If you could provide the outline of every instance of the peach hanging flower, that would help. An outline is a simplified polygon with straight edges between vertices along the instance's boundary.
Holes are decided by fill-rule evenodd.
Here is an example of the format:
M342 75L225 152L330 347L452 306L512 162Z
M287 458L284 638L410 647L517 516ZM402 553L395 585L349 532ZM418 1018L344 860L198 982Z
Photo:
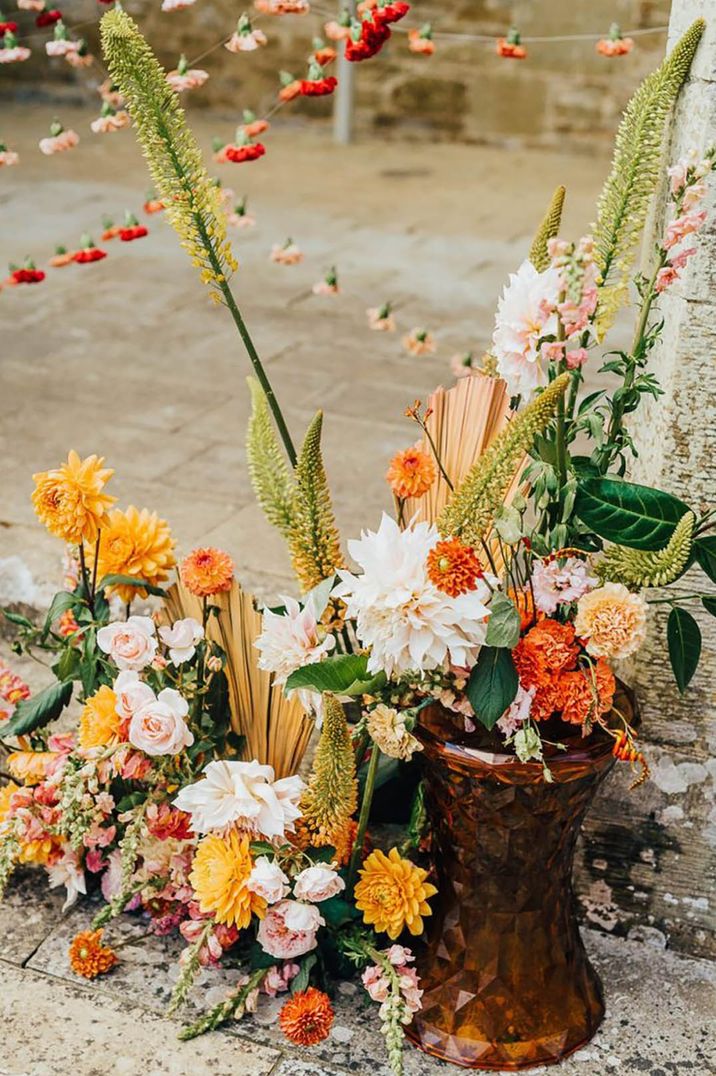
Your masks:
M475 589L477 582L484 574L481 563L473 548L464 544L457 537L439 541L429 553L427 563L427 575L437 588L453 598Z
M328 296L338 294L340 290L336 268L332 266L325 275L322 280L313 285L312 292L316 295L323 295Z
M253 28L249 17L245 12L238 21L236 30L225 45L226 49L233 53L255 50L266 45L268 40L263 30Z
M104 684L86 702L80 718L79 731L79 746L83 752L99 747L103 747L127 737L121 737L120 733L122 721L117 711L117 697L114 691Z
M339 20L330 20L324 24L324 31L326 38L332 41L339 42L348 40L351 36L351 17L349 11L344 11Z
M102 100L107 102L116 109L120 109L124 103L124 99L119 91L119 87L110 79L106 79L98 88L98 92Z
M77 49L77 43L68 38L67 29L61 19L55 23L53 40L46 42L45 46L46 54L50 57L63 57Z
M432 28L430 23L426 23L419 29L411 29L408 34L409 50L414 53L431 56L435 51L435 44L432 35Z
M577 635L584 639L587 652L594 657L603 657L615 660L621 660L633 654L645 641L647 630L647 603L641 595L630 592L622 583L607 582L602 586L585 594L579 599L574 625Z
M84 38L80 38L76 43L76 48L66 53L64 59L70 66L77 69L91 66L94 61L94 57L90 54L87 42Z
M48 260L48 265L53 268L62 268L74 262L76 251L68 251L64 246L60 245L55 248L55 254Z
M204 913L212 914L217 923L232 925L239 929L248 927L253 916L263 919L266 909L266 901L250 890L247 885L253 866L249 845L249 837L231 830L225 838L212 835L204 837L198 845L189 880L196 894L200 909Z
M304 15L310 12L310 5L308 0L255 0L254 5L255 9L259 12L267 15L278 15L291 14Z
M328 46L321 38L314 38L312 43L313 51L309 58L309 62L314 62L320 66L324 66L334 62L337 58L337 52L332 46Z
M496 46L497 55L503 58L521 60L527 58L527 51L521 44L521 38L517 29L513 25L510 29L506 37L498 39Z
M421 497L432 487L437 477L437 468L432 455L423 450L419 444L397 453L393 458L386 474L386 478L393 492L399 499L403 500L409 497Z
M452 372L457 379L469 376L475 372L479 372L479 367L473 351L457 353L450 358L450 367Z
M69 960L72 968L75 973L87 979L93 979L109 971L118 961L116 954L110 947L102 945L102 930L79 932L73 940L69 948Z
M7 31L0 39L0 64L8 64L26 61L31 56L31 49L17 45L17 38L13 31Z
M279 1022L282 1032L289 1041L300 1046L314 1046L328 1037L334 1018L334 1013L330 1000L326 994L312 986L306 990L295 994L284 1003L279 1018Z
M42 12L45 7L45 0L17 0L17 5L20 10L35 12Z
M209 73L201 69L190 69L184 53L180 58L176 69L167 73L166 78L169 85L178 93L191 89L200 87L209 79Z
M415 328L403 337L402 344L406 351L415 356L421 356L434 354L436 350L436 344L433 337L427 330L420 328Z
M208 597L231 589L234 573L234 564L228 553L213 547L196 548L185 558L180 567L181 580L186 588L197 597Z
M395 320L392 314L392 305L389 301L376 308L367 308L366 313L368 320L369 328L374 331L393 332L396 328Z
M366 859L359 873L360 879L355 888L355 907L363 913L363 921L378 932L385 932L394 941L406 927L412 935L420 935L423 931L423 917L432 914L427 900L438 892L436 887L427 881L427 871L402 858L396 848L392 848L387 856L377 849Z
M625 55L631 52L634 47L634 41L630 38L623 38L619 25L616 22L611 25L608 37L598 41L596 45L596 50L598 54L611 58L617 56Z
M108 575L128 575L156 586L165 581L175 564L174 543L168 524L156 514L130 505L125 512L116 508L110 512L99 551L98 574L99 580ZM136 597L146 597L148 592L141 587L119 584L106 589L111 593L116 593L126 604ZM89 560L93 560L93 550L89 550Z
M170 13L187 9L193 5L197 0L162 0L161 9L163 13Z
M115 110L108 102L104 102L102 107L100 116L91 122L90 126L93 133L102 134L109 133L113 133L129 126L131 121L129 114L126 110Z
M267 131L271 124L265 119L258 118L252 110L244 110L243 115L243 123L237 130L237 137L239 132L242 132L245 137L249 139L258 137Z
M74 130L70 129L65 130L59 121L53 121L50 128L50 136L39 140L39 147L42 153L46 155L51 155L73 149L77 146L80 140L78 135ZM0 58L2 54L0 51Z
M232 226L241 229L247 229L255 226L255 218L247 212L247 199L245 195L239 202L235 204L233 210L227 213L227 223Z
M96 542L100 527L106 526L108 521L108 511L117 499L104 492L104 487L115 471L103 467L104 458L93 454L83 460L71 449L66 463L55 469L33 475L36 488L32 495L33 508L38 518L52 534L73 545Z
M0 140L0 167L8 167L18 165L20 158L17 152L9 150L4 142Z
M278 264L289 266L301 263L304 259L304 255L300 249L290 237L283 245L274 244L271 251L270 258L271 261Z

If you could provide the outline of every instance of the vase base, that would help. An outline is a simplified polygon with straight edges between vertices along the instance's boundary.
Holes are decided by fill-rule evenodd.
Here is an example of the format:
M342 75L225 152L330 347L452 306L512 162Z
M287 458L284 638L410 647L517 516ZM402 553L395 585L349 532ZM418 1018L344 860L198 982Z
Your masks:
M586 1034L576 1042L565 1043L565 1036L558 1036L528 1042L500 1043L461 1039L430 1028L424 1024L418 1028L415 1022L405 1029L405 1036L422 1052L439 1059L464 1068L491 1071L514 1071L558 1064L589 1043L601 1024L604 1016L604 1007L593 1013L591 1026Z

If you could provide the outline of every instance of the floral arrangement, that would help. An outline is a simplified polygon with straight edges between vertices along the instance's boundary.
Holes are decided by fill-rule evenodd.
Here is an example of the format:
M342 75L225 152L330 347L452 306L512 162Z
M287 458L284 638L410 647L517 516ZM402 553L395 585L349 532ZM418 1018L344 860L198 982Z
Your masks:
M34 476L37 518L69 549L65 584L40 626L11 610L18 652L50 656L55 682L35 696L9 668L0 671L0 738L7 744L9 781L0 791L0 887L20 862L44 865L51 886L65 885L68 905L93 886L107 902L68 952L73 970L89 978L110 972L118 958L101 933L123 911L144 915L157 935L178 930L187 942L170 1010L184 1003L199 968L234 958L242 970L229 997L181 1033L188 1038L254 1009L260 994L287 993L279 1024L290 1042L311 1046L330 1032L332 982L357 969L379 1013L392 1071L401 1073L403 1030L422 1003L410 942L422 933L435 895L420 783L400 841L386 847L372 815L375 792L420 757L423 716L436 705L452 717L455 734L537 768L551 782L550 760L571 746L601 739L635 769L635 785L648 775L631 709L622 707L616 664L636 653L649 631L649 604L669 603L668 650L678 687L685 690L698 665L701 638L689 602L716 613L713 597L671 588L695 564L716 581L713 511L696 510L672 495L624 479L633 447L626 418L662 391L646 365L662 329L654 305L696 249L683 243L704 225L703 201L716 150L693 154L668 169L669 218L647 274L637 274L638 317L631 349L605 355L606 387L582 397L584 366L594 362L618 308L629 298L630 264L661 174L664 127L704 28L698 21L628 105L592 233L573 243L559 237L564 188L558 189L526 259L499 300L491 351L453 386L407 408L419 437L387 467L396 510L342 549L321 450L322 414L318 411L297 450L229 283L235 263L219 198L163 71L129 16L118 7L102 18L103 43L111 78L120 88L150 166L155 192L215 301L228 307L253 366L247 462L259 504L286 539L300 592L261 612L239 588L229 555L215 549L195 549L179 564L168 524L148 509L117 508L103 459L70 452L65 464ZM351 48L378 50L400 5L379 4ZM392 317L388 305L368 312L378 330ZM302 766L312 729L318 733L314 756ZM64 713L74 694L80 710Z

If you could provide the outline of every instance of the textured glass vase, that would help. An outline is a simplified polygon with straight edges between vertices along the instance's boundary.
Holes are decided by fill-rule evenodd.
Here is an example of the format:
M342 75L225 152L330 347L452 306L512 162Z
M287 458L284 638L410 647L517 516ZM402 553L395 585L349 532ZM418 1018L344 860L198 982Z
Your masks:
M584 740L574 728L568 750L554 754L548 761L555 780L546 783L538 762L521 763L483 733L464 734L455 730L454 716L437 705L422 712L419 735L423 743L427 809L439 887L417 967L424 990L423 1007L406 1032L416 1045L432 1055L471 1068L512 1070L557 1062L592 1038L604 1014L601 985L583 947L575 914L571 877L574 849L581 823L598 787L614 763L611 738L600 732ZM633 713L628 696L618 698L619 710L628 717Z

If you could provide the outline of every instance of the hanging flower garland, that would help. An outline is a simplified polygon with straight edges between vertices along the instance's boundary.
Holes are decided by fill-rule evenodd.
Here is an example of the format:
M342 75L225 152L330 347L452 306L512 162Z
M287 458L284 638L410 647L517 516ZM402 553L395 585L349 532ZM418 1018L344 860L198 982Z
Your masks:
M78 264L83 264L94 263L107 257L107 253L96 246L89 234L85 234L82 236L80 249L75 252L72 256L72 260Z
M596 49L597 53L609 58L626 55L631 52L634 47L634 42L632 38L628 37L623 37L618 23L612 23L610 29L608 37L599 40L596 45Z
M180 93L190 89L198 88L205 84L209 77L209 73L203 69L193 68L190 69L185 55L183 53L178 62L176 69L167 73L166 78L168 83L175 92Z
M31 49L18 45L18 40L13 31L6 31L0 40L0 64L7 64L27 61L31 54Z
M246 52L253 51L266 45L268 40L263 30L253 28L248 14L244 13L238 21L236 29L224 47L232 53Z
M20 159L18 153L8 149L7 144L0 139L0 167L6 167L18 165Z
M435 51L435 43L433 39L433 33L431 23L426 23L419 29L413 29L409 31L408 38L410 51L417 54L428 55L432 55Z
M76 147L80 140L79 135L73 129L65 129L58 120L54 120L50 126L50 136L44 138L39 141L39 147L42 153L46 155L52 155L70 150Z

